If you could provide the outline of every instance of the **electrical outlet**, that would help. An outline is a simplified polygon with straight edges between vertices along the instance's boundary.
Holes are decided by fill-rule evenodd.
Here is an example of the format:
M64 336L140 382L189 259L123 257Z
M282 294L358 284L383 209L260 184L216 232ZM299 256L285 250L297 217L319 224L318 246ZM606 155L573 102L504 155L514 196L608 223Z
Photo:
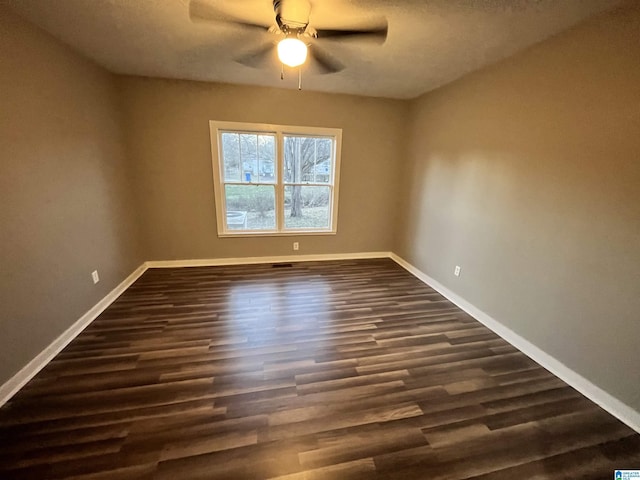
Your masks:
M98 283L100 279L99 280L99 275L97 270L96 270L94 271L93 271L91 275L92 275L93 283L96 284Z
M293 249L294 251L298 251L299 249L299 242L293 242Z
M454 273L454 275L458 277L460 276L461 268L460 266L455 266Z

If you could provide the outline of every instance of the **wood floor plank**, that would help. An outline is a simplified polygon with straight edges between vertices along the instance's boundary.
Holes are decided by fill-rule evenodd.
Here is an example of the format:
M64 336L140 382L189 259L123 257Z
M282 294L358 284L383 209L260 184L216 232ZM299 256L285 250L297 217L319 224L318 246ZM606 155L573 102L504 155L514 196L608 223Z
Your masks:
M282 268L263 265L150 269L0 410L0 477L4 480L204 479L247 480L460 479L497 480L523 477L532 480L610 478L614 468L640 469L640 436L388 259L305 262Z

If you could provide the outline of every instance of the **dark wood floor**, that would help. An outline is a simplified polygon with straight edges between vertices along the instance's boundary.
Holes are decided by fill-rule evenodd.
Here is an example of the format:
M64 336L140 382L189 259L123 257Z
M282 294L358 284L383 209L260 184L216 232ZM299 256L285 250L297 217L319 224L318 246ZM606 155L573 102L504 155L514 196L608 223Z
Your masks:
M388 259L296 264L289 268L273 268L269 265L149 270L0 411L0 478L5 479L315 479L609 479L617 468L640 468L640 436L576 392Z

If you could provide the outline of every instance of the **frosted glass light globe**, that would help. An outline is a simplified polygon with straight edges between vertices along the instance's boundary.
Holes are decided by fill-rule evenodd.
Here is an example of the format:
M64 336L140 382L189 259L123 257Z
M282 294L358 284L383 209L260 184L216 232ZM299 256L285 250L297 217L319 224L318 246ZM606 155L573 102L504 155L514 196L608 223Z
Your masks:
M307 46L300 40L296 38L286 38L279 42L277 47L279 60L284 64L290 67L296 67L301 65L306 61L307 53Z

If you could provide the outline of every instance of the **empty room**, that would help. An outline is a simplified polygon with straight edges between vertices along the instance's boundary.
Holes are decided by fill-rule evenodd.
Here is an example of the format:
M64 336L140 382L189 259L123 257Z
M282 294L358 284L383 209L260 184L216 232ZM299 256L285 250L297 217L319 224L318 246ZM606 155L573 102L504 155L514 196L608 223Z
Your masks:
M479 480L640 479L640 2L633 0L0 0L0 480L164 479L335 480L370 479Z

